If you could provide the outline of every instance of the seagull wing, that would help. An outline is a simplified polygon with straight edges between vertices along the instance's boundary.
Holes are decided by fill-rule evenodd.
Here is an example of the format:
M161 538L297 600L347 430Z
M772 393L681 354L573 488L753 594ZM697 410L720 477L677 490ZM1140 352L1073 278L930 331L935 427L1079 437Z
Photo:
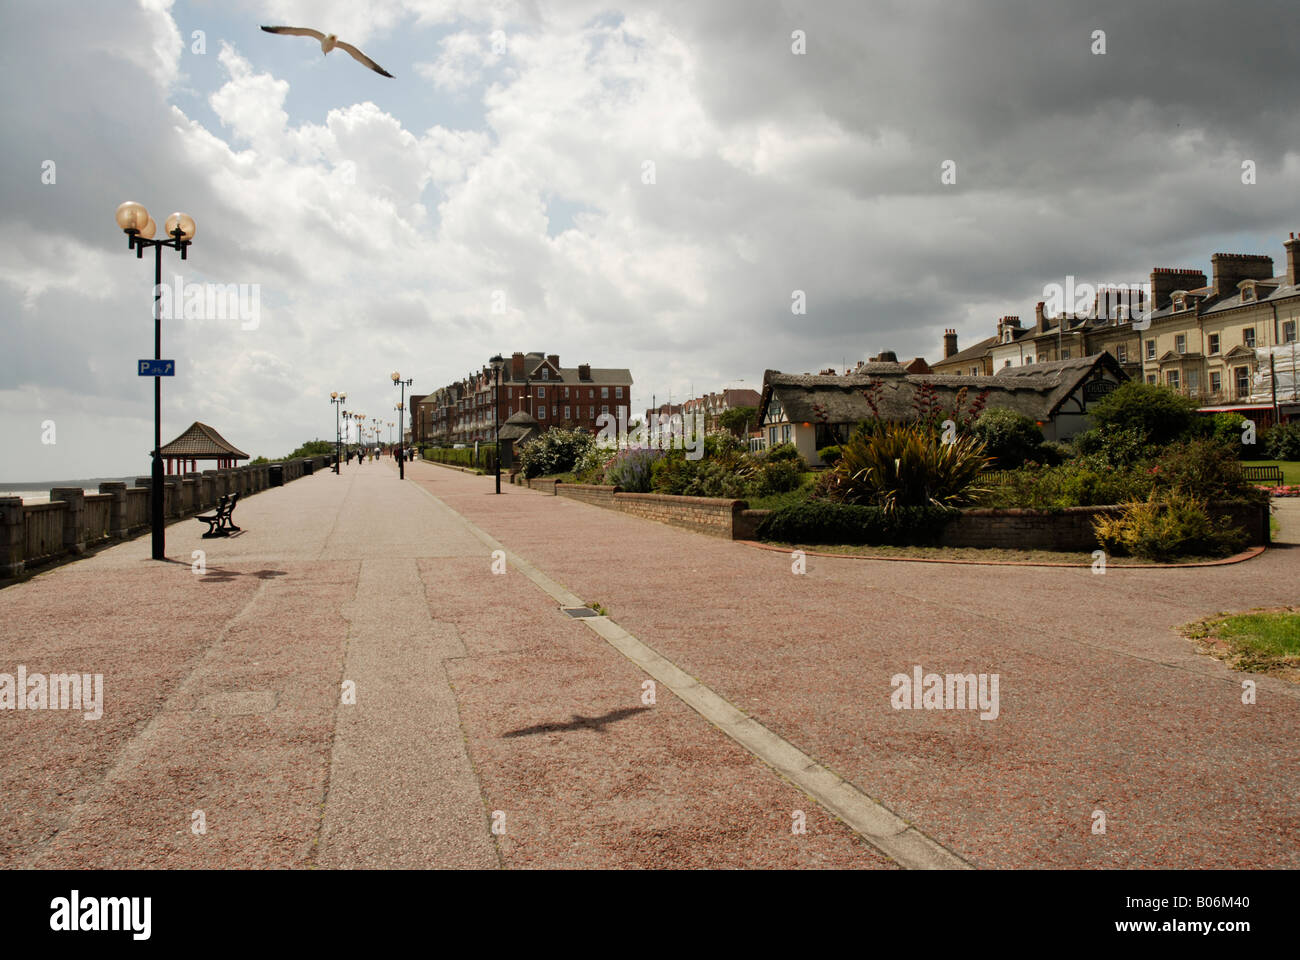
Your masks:
M353 45L341 41L337 41L336 46L350 54L354 59L383 76L392 78L393 76L364 54Z
M310 28L302 28L286 26L268 26L262 25L261 29L266 32L276 34L311 37L319 41L324 41L325 34Z

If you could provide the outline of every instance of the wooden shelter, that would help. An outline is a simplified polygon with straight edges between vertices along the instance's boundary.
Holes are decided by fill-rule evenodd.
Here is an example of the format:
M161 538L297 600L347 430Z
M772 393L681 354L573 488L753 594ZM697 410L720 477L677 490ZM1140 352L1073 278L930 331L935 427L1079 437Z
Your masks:
M212 427L196 421L179 436L161 448L160 455L166 462L166 474L184 473L188 464L189 471L197 471L197 461L215 460L217 469L231 468L238 465L237 460L249 460L249 455L230 444Z

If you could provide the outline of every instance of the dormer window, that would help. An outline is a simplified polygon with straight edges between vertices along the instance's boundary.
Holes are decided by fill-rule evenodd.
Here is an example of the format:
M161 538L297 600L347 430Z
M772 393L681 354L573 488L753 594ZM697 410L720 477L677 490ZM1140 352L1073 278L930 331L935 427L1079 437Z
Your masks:
M1241 300L1243 303L1250 302L1255 300L1255 290L1253 285L1243 287L1241 291Z
M1186 309L1186 295L1182 294L1175 294L1173 298L1173 303L1175 311L1181 311Z

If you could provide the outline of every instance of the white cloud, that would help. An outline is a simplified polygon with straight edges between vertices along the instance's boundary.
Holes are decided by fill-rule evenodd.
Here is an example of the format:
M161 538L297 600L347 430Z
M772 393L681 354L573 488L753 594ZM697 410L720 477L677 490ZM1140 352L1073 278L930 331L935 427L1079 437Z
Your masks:
M812 369L886 349L934 356L941 328L956 325L967 344L1003 313L1029 314L1041 284L1064 274L1205 262L1214 231L1262 231L1272 255L1286 229L1270 237L1300 182L1297 119L1275 105L1258 105L1271 124L1255 124L1211 90L1244 88L1260 54L1242 54L1228 75L1197 57L1204 79L1173 61L1165 72L1115 57L1103 69L1054 42L1047 51L1005 30L1005 16L938 15L901 5L890 19L867 21L852 4L793 5L558 2L237 0L246 25L209 31L210 61L184 63L199 100L175 89L194 8L147 0L117 20L88 5L85 26L19 22L11 35L36 36L39 58L10 38L5 48L33 103L5 108L16 146L0 234L0 309L11 307L17 356L0 364L6 411L25 423L46 407L87 405L147 419L149 398L121 373L152 346L147 318L149 266L134 263L108 219L119 200L185 205L200 221L190 261L165 266L200 281L261 284L263 320L255 331L199 320L168 328L165 343L190 373L168 386L168 420L206 419L237 442L272 456L329 427L328 391L338 388L379 413L392 408L387 371L409 368L421 393L469 371L496 350L547 349L572 362L633 368L635 402L740 375L755 386L765 367ZM308 40L267 38L255 24L277 22L330 30L377 55L400 79L321 68ZM45 155L59 158L60 186L38 194L23 181ZM1244 151L1260 159L1261 186L1244 194L1234 172ZM141 456L133 442L85 440L87 456ZM1141 36L1141 14L1117 3L1113 36ZM1049 39L1078 25L1043 12L1034 36ZM949 156L959 162L959 187L940 189L937 165ZM808 55L788 52L792 26L808 29ZM808 292L809 316L789 314L792 289ZM100 207L104 223L84 227L84 211ZM0 446L30 452L27 432ZM492 313L494 291L505 293L506 314ZM655 163L656 183L642 183L644 162Z

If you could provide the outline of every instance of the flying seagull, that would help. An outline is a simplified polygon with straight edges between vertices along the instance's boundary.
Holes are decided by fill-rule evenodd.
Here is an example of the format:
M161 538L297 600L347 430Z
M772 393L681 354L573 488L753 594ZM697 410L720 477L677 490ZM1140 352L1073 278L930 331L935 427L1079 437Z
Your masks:
M336 33L325 34L313 29L284 26L264 26L260 28L268 33L311 37L320 42L323 54L327 54L336 47L345 51L359 62L383 76L392 78L393 76L368 57L353 45L338 40Z

